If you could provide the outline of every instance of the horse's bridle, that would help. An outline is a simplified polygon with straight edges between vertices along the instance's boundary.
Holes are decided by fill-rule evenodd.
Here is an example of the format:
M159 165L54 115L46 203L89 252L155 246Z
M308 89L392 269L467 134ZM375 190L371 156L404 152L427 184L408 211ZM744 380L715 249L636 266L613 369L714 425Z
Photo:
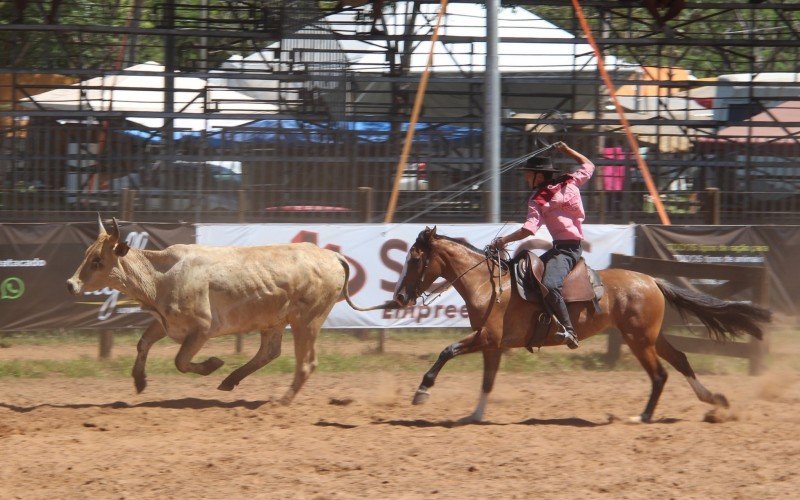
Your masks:
M421 271L414 286L412 291L413 297L408 297L408 302L414 301L423 295L424 291L420 292L420 288L423 282L428 271L428 268L430 264L430 249L424 252L425 257L423 263ZM411 259L414 260L420 260L418 259ZM423 306L424 304L424 298L423 300Z
M439 290L435 290L429 293L428 297L437 294L426 304L426 298L423 297L425 295L424 291L420 292L420 289L427 273L430 262L430 249L424 251L425 259L419 276L413 288L413 297L407 298L409 303L423 296L422 305L428 305L441 295L451 286L469 272L485 262L491 265L495 257L499 256L486 250L484 260L469 268L458 276L453 281L449 281ZM500 273L504 271L503 266L500 266ZM502 285L500 291L500 296L502 293ZM498 259L498 266L501 260Z

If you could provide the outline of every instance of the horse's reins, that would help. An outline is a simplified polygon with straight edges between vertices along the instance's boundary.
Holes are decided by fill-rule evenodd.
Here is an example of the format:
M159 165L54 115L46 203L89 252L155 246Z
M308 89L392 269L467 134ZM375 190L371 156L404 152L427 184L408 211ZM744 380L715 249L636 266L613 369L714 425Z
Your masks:
M490 264L494 264L494 257L493 252L486 251L483 259L463 272L451 281L447 281L444 285L440 285L437 289L428 293L423 292L419 292L420 284L423 282L428 268L430 256L426 254L426 260L420 277L415 285L414 291L418 298L422 298L422 305L429 306L445 292L456 282L472 270L485 263ZM503 267L502 263L501 252L496 252L497 262L496 266L499 270L497 278L500 285L497 299L498 304L503 291L502 284ZM495 266L488 266L490 273L490 280L494 280L494 272ZM428 298L435 294L436 295L428 301Z

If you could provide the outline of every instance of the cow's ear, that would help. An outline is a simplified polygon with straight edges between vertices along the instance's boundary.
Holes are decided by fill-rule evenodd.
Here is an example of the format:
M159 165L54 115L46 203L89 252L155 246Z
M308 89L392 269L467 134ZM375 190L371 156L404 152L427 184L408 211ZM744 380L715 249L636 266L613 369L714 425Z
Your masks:
M119 257L123 257L127 254L130 249L129 245L126 243L121 241L117 243L114 247L114 253Z

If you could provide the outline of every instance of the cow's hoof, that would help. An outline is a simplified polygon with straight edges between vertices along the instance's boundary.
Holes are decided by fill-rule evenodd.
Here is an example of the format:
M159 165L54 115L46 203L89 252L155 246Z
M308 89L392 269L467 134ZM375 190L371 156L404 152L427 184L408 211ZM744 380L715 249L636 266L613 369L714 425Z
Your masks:
M212 357L207 360L203 362L204 368L202 375L208 375L212 373L224 365L224 361L216 357Z
M217 389L223 391L231 391L236 387L237 383L235 383L226 379L221 382Z
M426 403L430 396L430 395L426 390L418 389L415 393L412 402L413 405L420 405Z
M139 394L143 392L147 385L147 383L146 378L142 377L143 378L134 378L135 389L136 389L137 394Z

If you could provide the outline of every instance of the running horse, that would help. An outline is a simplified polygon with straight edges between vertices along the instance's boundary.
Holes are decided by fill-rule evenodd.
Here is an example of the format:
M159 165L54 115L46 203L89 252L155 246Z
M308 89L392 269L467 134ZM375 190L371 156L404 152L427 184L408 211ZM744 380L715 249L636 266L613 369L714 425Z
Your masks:
M721 300L706 294L684 289L644 274L623 269L607 269L598 272L606 289L596 309L592 302L574 302L567 305L579 339L583 340L611 327L618 328L626 342L651 379L652 389L644 411L632 421L650 422L667 378L667 373L658 358L662 358L685 376L700 401L727 408L728 402L724 395L711 392L699 382L684 353L672 346L661 333L666 301L676 307L682 315L689 312L698 317L715 340L728 339L745 333L761 339L763 335L758 323L771 321L771 313L766 309L746 302ZM404 268L395 289L394 297L395 307L404 307L412 304L440 277L448 281L465 301L473 333L444 349L423 379L413 398L413 405L426 402L440 370L452 357L481 351L484 359L483 384L480 398L474 412L461 422L478 422L482 420L489 394L492 390L502 351L509 348L525 347L531 321L539 316L541 305L525 301L510 283L509 274L498 271L493 260L482 251L462 241L436 234L436 228L425 228L409 251ZM542 346L553 346L554 321Z

